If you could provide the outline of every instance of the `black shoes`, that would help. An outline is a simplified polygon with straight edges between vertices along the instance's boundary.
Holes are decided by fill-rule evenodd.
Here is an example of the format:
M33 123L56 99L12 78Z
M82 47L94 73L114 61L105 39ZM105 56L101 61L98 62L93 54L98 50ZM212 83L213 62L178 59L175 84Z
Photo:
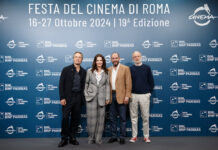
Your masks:
M79 145L79 142L75 139L77 138L71 138L73 139L69 139L69 143L75 145Z
M69 141L65 140L62 139L58 145L58 147L63 147L69 143L67 142Z
M108 142L108 143L112 143L117 141L117 138L110 138Z
M125 139L123 138L120 139L120 143L121 145L125 144Z

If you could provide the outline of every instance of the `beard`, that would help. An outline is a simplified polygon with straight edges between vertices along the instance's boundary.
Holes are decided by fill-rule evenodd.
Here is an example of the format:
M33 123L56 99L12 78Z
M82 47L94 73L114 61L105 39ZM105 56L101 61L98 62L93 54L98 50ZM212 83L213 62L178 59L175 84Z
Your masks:
M118 66L119 62L120 61L115 61L114 63L113 61L113 66L116 67Z

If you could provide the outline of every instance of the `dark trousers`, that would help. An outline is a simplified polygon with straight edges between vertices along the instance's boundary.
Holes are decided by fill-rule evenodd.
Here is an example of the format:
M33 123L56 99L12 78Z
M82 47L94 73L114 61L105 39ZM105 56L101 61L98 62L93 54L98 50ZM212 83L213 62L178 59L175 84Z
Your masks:
M112 93L112 102L109 109L109 113L110 123L111 123L110 125L112 137L115 138L117 137L117 115L119 115L120 119L120 138L124 138L126 135L126 114L127 106L124 104L118 104L117 101L116 97L116 93Z
M62 139L67 140L69 136L69 138L74 138L76 137L76 133L78 129L79 123L80 125L81 112L82 94L80 93L73 93L72 98L71 100L67 100L67 102L66 106L62 106L62 126L61 135Z

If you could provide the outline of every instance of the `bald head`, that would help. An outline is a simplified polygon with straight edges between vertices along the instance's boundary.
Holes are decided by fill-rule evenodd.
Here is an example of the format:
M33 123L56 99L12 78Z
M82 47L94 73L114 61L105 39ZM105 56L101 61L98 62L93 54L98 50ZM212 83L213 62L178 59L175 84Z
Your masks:
M135 65L137 66L142 64L142 57L140 52L138 51L134 51L132 54L132 58L134 62Z

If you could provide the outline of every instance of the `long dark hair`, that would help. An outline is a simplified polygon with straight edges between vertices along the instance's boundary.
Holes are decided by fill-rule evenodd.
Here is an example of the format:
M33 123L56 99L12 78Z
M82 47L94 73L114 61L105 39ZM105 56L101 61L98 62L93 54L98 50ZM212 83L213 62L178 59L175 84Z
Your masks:
M105 72L107 74L108 73L108 69L106 67L106 62L104 56L100 54L97 54L94 58L91 71L94 72L94 70L97 70L97 64L96 66L97 57L101 57L103 62L102 67L102 68Z

